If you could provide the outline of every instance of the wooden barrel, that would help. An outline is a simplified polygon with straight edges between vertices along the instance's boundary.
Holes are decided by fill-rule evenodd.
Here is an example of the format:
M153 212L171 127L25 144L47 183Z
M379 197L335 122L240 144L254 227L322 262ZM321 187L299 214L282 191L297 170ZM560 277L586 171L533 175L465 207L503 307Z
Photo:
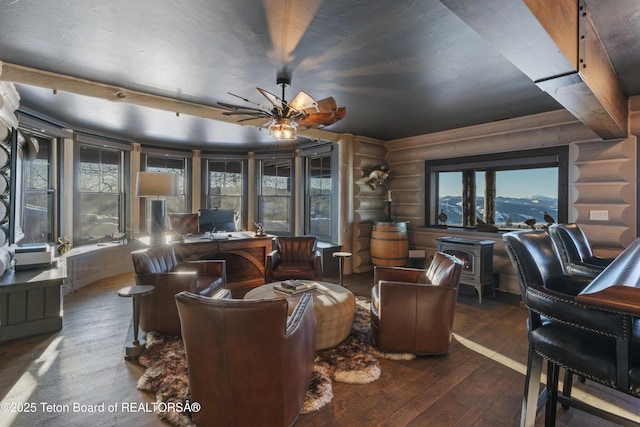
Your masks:
M385 266L406 266L408 258L408 236L406 222L375 222L372 230L370 246L371 260L374 265Z

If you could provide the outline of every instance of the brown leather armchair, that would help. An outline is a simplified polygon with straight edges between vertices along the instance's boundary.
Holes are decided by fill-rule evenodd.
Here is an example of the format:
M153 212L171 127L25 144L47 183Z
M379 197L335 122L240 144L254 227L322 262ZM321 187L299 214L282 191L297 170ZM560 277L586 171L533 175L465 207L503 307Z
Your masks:
M247 426L280 427L294 424L303 405L310 382L315 354L316 325L311 294L305 294L294 309L291 316L287 316L288 304L285 298L254 300L219 300L206 298L182 291L175 297L182 325L182 332L188 368L191 400L201 404L201 411L192 413L192 420L199 426Z
M132 258L137 285L151 285L155 287L153 293L142 297L140 311L140 328L147 332L154 331L173 336L180 336L180 323L174 296L181 291L187 291L210 297L223 298L230 298L230 292L226 287L226 262L222 260L202 260L179 263L176 258L174 248L170 245L132 252Z
M270 283L276 281L292 279L323 280L322 260L320 251L316 249L317 242L317 238L312 236L304 236L302 237L278 237L275 239L276 243L276 249L269 253L267 257L265 272L265 282Z
M371 301L371 321L372 339L380 351L436 355L446 354L449 350L452 336L455 307L463 264L460 260L444 253L437 252L427 270L399 267L376 266L374 270L374 284Z

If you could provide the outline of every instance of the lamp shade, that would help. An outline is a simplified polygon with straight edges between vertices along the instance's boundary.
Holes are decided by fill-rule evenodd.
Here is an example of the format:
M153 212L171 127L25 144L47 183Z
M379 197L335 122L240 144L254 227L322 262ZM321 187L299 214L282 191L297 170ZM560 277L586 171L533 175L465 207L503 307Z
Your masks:
M174 173L152 172L141 171L137 173L136 197L179 197L179 175Z

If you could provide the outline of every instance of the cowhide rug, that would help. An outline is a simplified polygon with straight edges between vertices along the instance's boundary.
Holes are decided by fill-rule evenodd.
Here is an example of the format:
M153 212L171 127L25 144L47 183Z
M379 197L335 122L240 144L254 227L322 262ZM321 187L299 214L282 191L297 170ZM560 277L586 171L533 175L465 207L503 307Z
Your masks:
M318 351L316 355L313 375L301 414L319 410L333 399L332 381L354 384L366 384L376 380L382 375L378 358L410 360L416 356L409 354L395 354L381 353L371 345L370 324L370 302L365 298L357 297L353 326L347 339L334 348ZM186 402L189 398L188 375L183 343L181 339L152 332L147 335L146 351L139 357L139 363L147 368L145 372L138 382L138 389L154 393L157 402ZM188 411L184 412L167 411L158 413L161 418L176 426L192 426Z

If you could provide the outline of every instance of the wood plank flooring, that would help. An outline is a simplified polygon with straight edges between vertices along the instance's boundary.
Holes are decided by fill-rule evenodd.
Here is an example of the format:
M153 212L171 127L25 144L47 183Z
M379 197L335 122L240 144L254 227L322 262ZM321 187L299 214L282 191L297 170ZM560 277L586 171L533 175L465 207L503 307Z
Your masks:
M423 357L410 361L381 360L382 376L377 382L364 385L334 384L334 400L319 412L299 416L296 426L518 426L527 351L525 324L526 312L519 303L519 297L497 292L495 298L487 294L479 306L472 287L462 286L455 318L455 335L450 354L444 357ZM63 330L57 333L35 336L0 344L0 394L3 404L36 404L32 412L0 412L0 426L165 426L153 413L122 411L122 402L154 402L153 396L135 389L137 381L144 368L124 360L124 345L132 339L132 299L118 297L116 290L133 283L133 274L126 274L97 282L65 296ZM602 405L611 404L637 415L639 411L638 400L588 382L576 385L576 393L585 392ZM574 409L564 410L559 407L557 426L609 426L613 425ZM372 274L345 275L345 284L357 295L369 296ZM105 403L105 413L75 412L73 405L97 405ZM109 405L119 405L118 411L108 412ZM537 425L543 425L543 412L537 417Z

